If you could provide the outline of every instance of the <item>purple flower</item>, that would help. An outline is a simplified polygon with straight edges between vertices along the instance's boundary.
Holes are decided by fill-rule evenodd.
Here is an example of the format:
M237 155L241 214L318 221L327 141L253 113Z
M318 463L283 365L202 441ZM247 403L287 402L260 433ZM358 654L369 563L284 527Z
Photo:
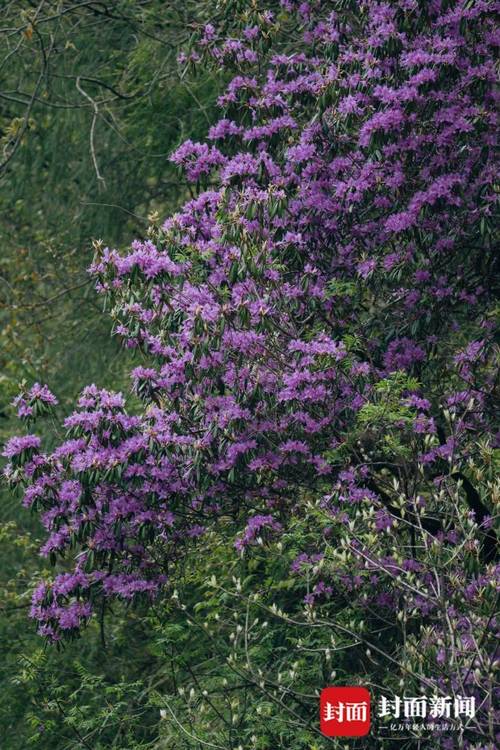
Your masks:
M415 0L363 3L350 14L333 11L330 3L283 0L277 20L263 7L241 24L229 15L220 26L200 24L198 37L181 59L226 82L219 100L221 119L212 124L206 142L185 141L171 157L195 183L210 182L207 191L193 185L189 199L153 236L134 241L128 250L99 249L90 269L99 291L111 299L115 331L142 360L131 372L133 398L89 384L63 424L68 433L49 455L40 455L38 437L16 438L5 446L7 481L24 487L24 504L40 511L46 534L41 554L66 555L67 575L37 592L32 611L43 633L54 640L85 625L90 613L83 604L105 597L150 600L162 591L167 567L175 574L202 534L227 533L229 517L242 529L234 541L237 551L286 535L294 550L292 567L310 605L322 601L335 617L332 580L341 589L346 622L370 608L369 627L381 606L390 623L399 611L411 612L413 635L441 692L456 687L470 670L471 627L486 628L489 600L471 571L480 563L492 578L484 542L492 538L485 457L496 439L492 408L496 376L493 346L492 228L496 191L497 100L494 62L498 36L494 31L489 0L420 3ZM440 641L447 643L433 591L438 557L440 597L456 609L451 616L464 651L443 662L443 677L433 668ZM30 421L57 403L45 386L36 384L16 402L20 416ZM463 472L487 511L472 524L470 487L456 479ZM311 580L323 554L327 580ZM390 630L395 650L405 651L397 627ZM308 511L317 502L329 530ZM488 664L486 637L480 652Z
M39 437L35 435L28 435L24 436L17 436L12 438L6 443L2 452L3 457L12 458L17 456L24 452L30 452L37 451L41 445L41 441Z
M273 532L278 532L282 530L282 525L270 515L257 515L250 518L244 531L243 535L236 540L235 545L236 549L240 551L250 544L255 544L257 540L265 530Z
M424 361L425 355L423 348L410 339L406 338L400 338L393 341L389 346L384 356L384 365L389 370L406 370L416 363Z

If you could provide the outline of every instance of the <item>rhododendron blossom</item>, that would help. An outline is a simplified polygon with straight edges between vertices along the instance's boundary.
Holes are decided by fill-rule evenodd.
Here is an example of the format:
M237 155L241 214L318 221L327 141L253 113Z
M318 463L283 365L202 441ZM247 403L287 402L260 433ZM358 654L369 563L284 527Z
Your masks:
M332 11L333 3L285 1L264 16L250 9L240 38L229 37L214 24L201 29L197 54L180 59L226 68L234 73L219 101L222 118L207 134L217 145L186 142L171 156L200 192L125 255L99 245L90 270L101 294L113 301L117 332L127 347L143 351L144 362L130 373L134 390L145 405L139 414L129 413L125 396L88 386L66 422L66 441L15 481L25 482L30 505L40 511L49 535L45 555L78 549L73 570L36 590L32 613L52 640L79 629L103 597L151 598L168 585L177 561L220 519L231 519L236 549L246 555L258 541L269 544L283 536L292 517L303 515L305 498L315 498L331 520L331 534L353 533L349 545L359 567L327 576L324 571L304 600L311 606L347 590L362 606L393 610L399 606L397 590L387 591L386 581L402 574L419 575L423 565L410 530L405 560L367 548L356 536L358 508L372 507L374 528L385 540L409 524L426 535L426 543L461 547L466 532L442 498L457 490L464 512L480 524L488 516L465 473L479 448L493 445L494 350L491 316L495 256L490 237L495 198L495 35L491 2L357 2L355 14ZM408 588L408 609L439 621L438 601L416 585ZM475 556L485 565L492 563L492 532L479 534ZM40 445L30 436L11 440L4 452L10 458ZM293 567L299 576L310 560L322 562L321 536L315 549L305 549ZM455 575L466 579L469 598L476 594L479 578L461 570L457 551ZM286 29L294 28L295 45L289 45ZM391 500L394 485L405 499ZM483 619L487 635L496 621ZM463 621L464 639L472 626Z

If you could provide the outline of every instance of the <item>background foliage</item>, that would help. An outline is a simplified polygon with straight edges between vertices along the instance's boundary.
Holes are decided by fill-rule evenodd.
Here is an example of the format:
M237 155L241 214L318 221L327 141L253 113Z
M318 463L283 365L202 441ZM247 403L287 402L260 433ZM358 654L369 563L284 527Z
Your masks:
M201 137L212 120L217 81L209 74L192 81L182 81L176 60L178 48L189 37L194 20L208 10L196 3L126 0L122 2L4 2L0 3L0 270L0 439L4 442L15 429L9 405L22 380L52 382L64 407L84 383L120 384L128 367L119 346L110 335L111 322L104 317L86 270L92 258L92 241L103 236L109 244L121 244L146 232L150 213L167 214L189 195L189 188L167 158L185 137ZM116 617L105 659L99 629L61 654L46 649L27 620L30 584L45 571L38 555L41 537L37 520L19 507L19 500L2 487L0 509L0 745L7 750L23 750L33 744L42 748L93 747L135 747L156 737L157 710L146 709L148 684L153 684L157 656L148 643L152 636L140 617Z

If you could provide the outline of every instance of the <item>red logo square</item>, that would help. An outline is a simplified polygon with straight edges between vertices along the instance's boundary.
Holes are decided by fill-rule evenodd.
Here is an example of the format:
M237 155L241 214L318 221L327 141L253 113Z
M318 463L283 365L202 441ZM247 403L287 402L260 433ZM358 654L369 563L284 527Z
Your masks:
M353 737L367 735L370 729L370 694L366 688L360 687L328 687L321 690L320 701L320 729L323 734L330 737Z

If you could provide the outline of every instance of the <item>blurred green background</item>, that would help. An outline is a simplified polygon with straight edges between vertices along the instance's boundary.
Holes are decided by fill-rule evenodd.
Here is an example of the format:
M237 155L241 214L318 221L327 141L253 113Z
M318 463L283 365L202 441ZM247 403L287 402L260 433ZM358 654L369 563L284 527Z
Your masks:
M0 443L20 429L10 404L21 381L49 383L66 414L82 386L91 382L117 389L128 388L129 357L110 335L111 326L86 272L92 257L92 240L100 238L109 246L126 247L133 238L144 236L150 213L168 214L190 194L167 157L184 138L202 139L215 116L216 81L209 77L182 81L176 56L206 9L193 2L142 0L31 3L22 0L0 3ZM49 564L37 556L43 533L37 519L21 507L20 498L0 488L0 747L4 750L23 750L32 745L44 748L132 746L155 737L137 682L153 664L145 623L133 615L112 620L113 636L105 659L98 627L62 654L45 647L27 616L31 587ZM130 734L127 722L138 723L139 728ZM112 720L101 715L116 711Z

